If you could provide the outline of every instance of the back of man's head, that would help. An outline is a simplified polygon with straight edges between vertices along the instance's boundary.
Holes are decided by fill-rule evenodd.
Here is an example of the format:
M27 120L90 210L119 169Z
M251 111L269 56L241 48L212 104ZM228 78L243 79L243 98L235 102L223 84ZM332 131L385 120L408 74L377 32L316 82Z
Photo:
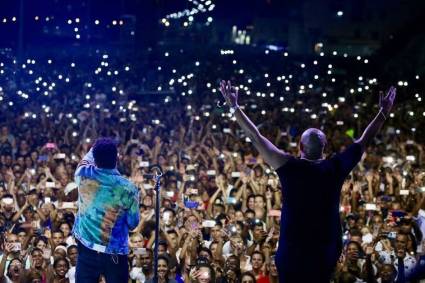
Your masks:
M113 139L109 138L100 138L95 141L92 149L93 153L94 160L97 167L105 169L112 169L116 168L117 160L117 147L116 143Z
M300 142L301 144L301 149L303 154L305 158L312 160L317 160L322 158L323 151L326 144L326 137L324 133L320 130L315 128L309 128L302 134Z

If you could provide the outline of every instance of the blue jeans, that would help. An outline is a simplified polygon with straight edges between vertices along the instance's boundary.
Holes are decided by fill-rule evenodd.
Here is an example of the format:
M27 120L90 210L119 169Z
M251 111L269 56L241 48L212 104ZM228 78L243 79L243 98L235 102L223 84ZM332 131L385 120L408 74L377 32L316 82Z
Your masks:
M87 248L78 241L78 257L76 269L76 283L98 283L100 275L103 275L108 283L121 283L128 282L129 276L129 269L127 255L114 255L98 252Z

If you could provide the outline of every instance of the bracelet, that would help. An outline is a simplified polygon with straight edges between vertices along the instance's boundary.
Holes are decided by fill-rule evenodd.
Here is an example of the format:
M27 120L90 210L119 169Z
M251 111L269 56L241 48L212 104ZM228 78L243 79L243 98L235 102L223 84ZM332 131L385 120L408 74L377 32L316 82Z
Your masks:
M381 108L378 114L378 115L381 114L384 118L385 121L387 118L383 112Z

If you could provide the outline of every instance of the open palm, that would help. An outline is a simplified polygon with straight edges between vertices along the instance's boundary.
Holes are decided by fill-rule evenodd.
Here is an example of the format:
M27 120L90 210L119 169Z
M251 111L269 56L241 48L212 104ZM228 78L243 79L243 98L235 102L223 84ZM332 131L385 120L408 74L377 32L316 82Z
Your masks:
M392 108L396 95L396 88L392 86L388 91L386 95L384 96L383 92L380 92L379 101L379 105L385 115L388 115L390 112Z
M226 104L230 106L230 107L234 107L238 105L238 92L237 88L233 87L232 86L230 82L230 81L225 82L227 81L222 80L220 83L220 91L226 101Z

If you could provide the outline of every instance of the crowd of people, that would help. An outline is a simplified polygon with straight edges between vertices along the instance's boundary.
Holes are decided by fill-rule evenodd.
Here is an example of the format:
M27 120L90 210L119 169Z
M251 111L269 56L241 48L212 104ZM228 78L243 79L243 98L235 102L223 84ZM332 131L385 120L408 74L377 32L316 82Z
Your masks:
M279 238L280 210L285 201L277 175L259 155L223 105L218 89L219 78L230 78L241 89L240 105L259 126L262 133L287 152L297 156L299 136L303 129L313 126L322 129L328 137L327 157L342 150L354 140L370 118L378 90L387 88L386 82L377 81L365 63L349 58L342 64L331 56L300 58L249 49L229 55L195 53L178 49L159 47L132 61L98 52L69 62L70 54L50 58L44 57L18 63L7 52L3 52L0 80L0 196L1 202L0 225L1 234L0 279L4 282L74 282L78 250L72 234L78 191L73 179L76 167L97 137L113 137L119 144L118 170L140 189L140 223L129 236L131 251L129 257L131 282L153 282L154 225L160 226L158 270L160 282L279 282L274 258ZM341 218L344 231L344 250L336 267L334 282L391 282L408 276L425 258L425 178L422 128L424 108L419 95L410 95L422 90L412 82L409 87L401 86L401 100L382 133L366 151L360 163L345 182L340 197ZM155 223L154 204L154 181L143 178L153 164L159 164L164 172L161 192L160 223ZM316 231L311 231L308 245L314 245ZM320 222L321 215L318 211L310 220Z

